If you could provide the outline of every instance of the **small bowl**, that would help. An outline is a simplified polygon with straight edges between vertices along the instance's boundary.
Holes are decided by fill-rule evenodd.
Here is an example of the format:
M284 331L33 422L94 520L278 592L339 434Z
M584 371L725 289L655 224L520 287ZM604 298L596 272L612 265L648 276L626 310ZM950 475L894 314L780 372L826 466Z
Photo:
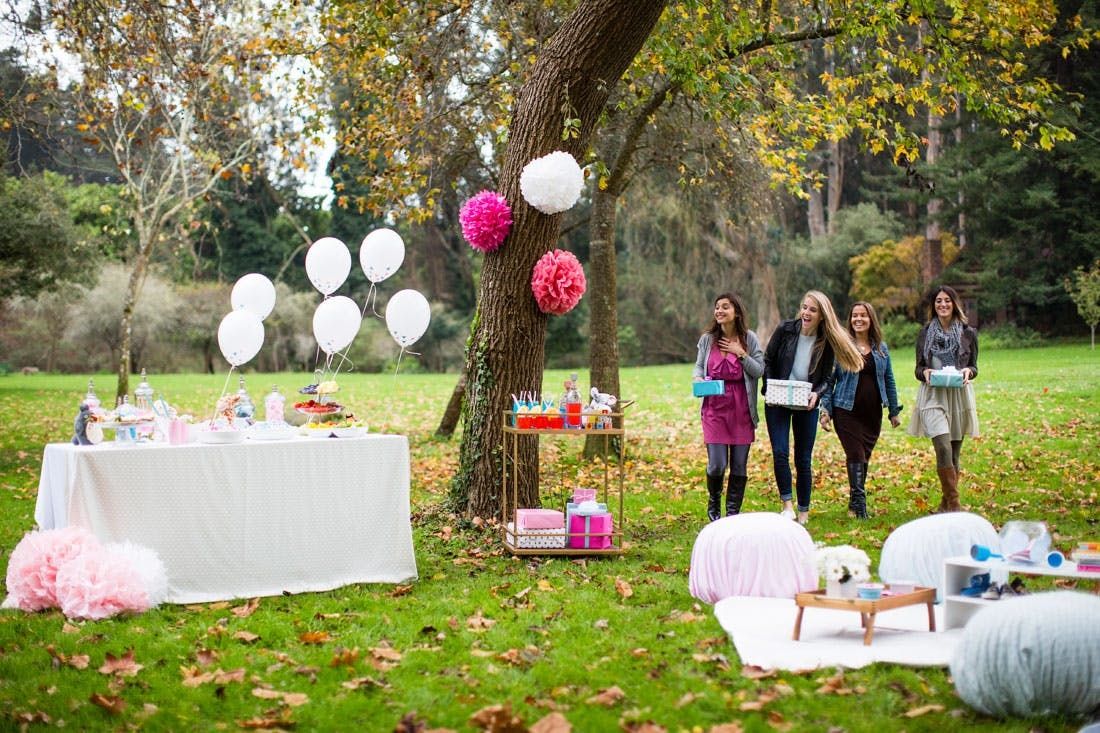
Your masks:
M857 586L858 597L863 600L877 600L881 598L884 587L882 583L862 583Z
M900 580L889 583L889 591L894 595L900 595L914 592L916 585L916 581L906 580Z

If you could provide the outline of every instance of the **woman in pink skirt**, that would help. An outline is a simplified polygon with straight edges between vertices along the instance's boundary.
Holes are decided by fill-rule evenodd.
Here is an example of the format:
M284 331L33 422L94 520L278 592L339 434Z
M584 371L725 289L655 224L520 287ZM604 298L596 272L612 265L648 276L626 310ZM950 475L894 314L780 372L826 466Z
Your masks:
M714 302L714 317L710 327L700 337L693 376L696 381L707 379L724 381L724 393L704 397L701 409L702 428L708 456L706 473L708 494L707 516L712 522L721 516L721 496L727 467L729 472L725 511L726 517L740 512L747 480L747 458L758 421L756 402L757 381L764 369L764 355L756 335L747 326L743 303L734 293L726 292L717 296Z

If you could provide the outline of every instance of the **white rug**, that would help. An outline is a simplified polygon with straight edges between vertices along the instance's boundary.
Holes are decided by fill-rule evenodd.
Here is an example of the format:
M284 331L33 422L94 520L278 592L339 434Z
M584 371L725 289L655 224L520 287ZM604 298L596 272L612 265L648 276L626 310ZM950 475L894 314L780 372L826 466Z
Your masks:
M928 632L927 605L907 606L878 614L871 646L863 646L863 633L858 612L808 607L804 612L799 642L791 639L798 608L792 599L735 596L724 599L715 605L714 612L723 629L729 634L743 664L764 668L797 671L836 667L857 668L876 662L886 662L911 666L948 666L963 630ZM937 629L942 628L942 606L933 606Z

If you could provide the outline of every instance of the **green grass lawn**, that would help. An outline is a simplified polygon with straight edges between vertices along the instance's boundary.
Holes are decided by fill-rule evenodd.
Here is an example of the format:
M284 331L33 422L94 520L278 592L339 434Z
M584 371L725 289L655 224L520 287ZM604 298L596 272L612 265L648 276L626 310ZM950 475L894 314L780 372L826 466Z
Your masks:
M191 606L166 606L140 616L87 623L67 622L60 613L0 612L0 728L203 730L278 726L300 730L393 730L404 717L408 729L486 729L470 717L489 706L506 705L526 726L557 712L578 731L633 730L705 731L736 720L744 730L1077 730L1082 720L992 720L974 713L956 696L946 670L877 665L837 675L836 670L744 676L738 657L712 613L688 595L687 574L692 543L705 518L704 464L697 400L690 396L690 365L623 370L623 397L638 400L628 411L626 528L630 551L619 558L515 558L503 552L496 528L446 513L444 503L457 462L457 442L432 437L456 378L446 375L341 375L342 399L377 431L407 434L411 443L414 540L420 579L409 587L363 585L304 595ZM1080 539L1100 539L1100 416L1100 354L1083 345L982 352L977 392L983 436L964 443L961 501L999 526L1009 519L1044 519L1065 553ZM940 499L930 444L904 434L916 391L910 353L894 354L904 411L902 429L885 428L868 477L870 521L849 520L843 453L834 434L819 434L810 532L816 540L862 546L875 562L890 530L925 513ZM4 568L14 544L31 528L43 445L70 438L72 419L88 376L12 375L0 380L0 554ZM173 403L199 414L211 410L225 376L152 374L149 381ZM763 425L751 455L745 511L776 511L779 507ZM578 461L579 441L545 440L543 455L544 484L596 470ZM290 394L310 375L249 375L249 388L258 402L273 382ZM141 669L133 676L100 673L104 661L130 652ZM100 397L112 394L113 377L98 375ZM564 373L546 373L546 391L559 389Z

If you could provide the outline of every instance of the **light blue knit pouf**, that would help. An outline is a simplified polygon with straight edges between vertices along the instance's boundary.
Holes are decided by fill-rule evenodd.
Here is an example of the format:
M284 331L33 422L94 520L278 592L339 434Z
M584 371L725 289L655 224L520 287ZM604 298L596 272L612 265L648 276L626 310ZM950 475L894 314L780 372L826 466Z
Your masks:
M1086 716L1100 711L1100 596L1071 591L1054 591L1001 599L982 609L969 620L950 664L950 670L959 696L974 709L995 717L1053 715Z

